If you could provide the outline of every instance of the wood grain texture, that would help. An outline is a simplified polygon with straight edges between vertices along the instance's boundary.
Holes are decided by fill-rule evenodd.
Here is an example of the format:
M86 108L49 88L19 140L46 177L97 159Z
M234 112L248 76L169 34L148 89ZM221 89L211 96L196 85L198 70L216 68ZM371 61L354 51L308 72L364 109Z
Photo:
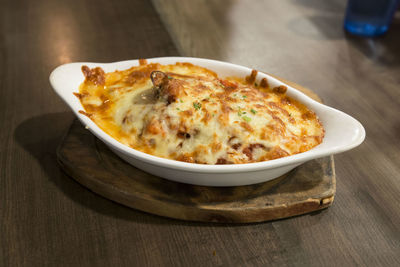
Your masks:
M107 62L142 57L178 55L177 50L155 11L148 1L124 0L117 1L93 0L54 0L20 1L0 0L0 266L268 266L400 266L400 240L400 115L400 25L397 19L386 36L375 39L354 38L343 33L341 28L346 0L248 1L180 1L180 5L171 0L167 7L159 0L156 7L163 17L180 24L166 23L182 55L195 55L225 60L263 70L297 82L317 92L327 103L358 118L366 128L368 138L359 148L335 157L337 188L334 206L320 212L279 221L238 226L183 222L151 215L127 208L92 193L64 174L58 166L55 151L74 116L50 88L48 76L52 69L60 64L75 61ZM197 12L189 14L188 7Z
M335 156L335 163L337 174L337 191L334 204L329 210L329 216L312 225L313 232L308 232L305 228L312 220L304 219L284 223L278 226L280 234L291 227L291 233L297 236L297 243L287 235L282 239L288 238L287 251L291 254L289 262L296 265L344 265L399 266L400 260L400 97L400 12L396 15L388 34L380 38L358 38L345 33L343 29L343 18L347 0L322 1L311 0L264 2L225 0L205 1L199 0L183 3L177 0L152 0L176 43L181 54L223 60L265 71L299 83L315 91L326 103L355 117L364 125L367 135L365 142L359 147L351 151ZM295 263L294 258L300 260Z
M75 120L58 149L57 156L62 168L77 181L94 192L114 201L135 209L166 217L191 221L227 223L244 223L270 221L299 215L317 211L328 207L332 204L336 188L336 180L333 160L333 156L307 162L287 174L268 182L246 186L230 187L210 187L189 185L170 181L151 175L132 166L119 158L100 141ZM291 82L285 82L307 94L319 102L320 98L308 89Z

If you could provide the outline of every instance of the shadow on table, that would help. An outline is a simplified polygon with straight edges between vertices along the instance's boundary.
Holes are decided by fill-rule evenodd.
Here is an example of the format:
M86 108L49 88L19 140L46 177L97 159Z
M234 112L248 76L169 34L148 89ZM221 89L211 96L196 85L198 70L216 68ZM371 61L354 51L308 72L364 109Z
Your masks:
M66 196L78 204L103 215L125 220L151 224L168 224L197 226L244 226L250 224L231 224L211 223L189 222L166 218L131 209L102 197L90 191L65 174L58 165L56 153L57 147L61 142L65 133L70 125L74 117L72 113L68 112L58 113L47 114L30 118L24 121L18 126L14 132L14 137L18 144L31 154L40 163L41 167L46 174L50 182L57 186ZM312 215L319 214L319 211L309 214Z
M65 174L58 165L56 153L57 147L61 142L74 117L70 111L63 113L52 113L30 118L22 122L16 129L14 133L15 140L28 152L37 159L50 182L54 184L68 197L78 204L103 215L114 217L130 221L140 221L150 223L171 223L169 220L130 209L104 198L90 191Z

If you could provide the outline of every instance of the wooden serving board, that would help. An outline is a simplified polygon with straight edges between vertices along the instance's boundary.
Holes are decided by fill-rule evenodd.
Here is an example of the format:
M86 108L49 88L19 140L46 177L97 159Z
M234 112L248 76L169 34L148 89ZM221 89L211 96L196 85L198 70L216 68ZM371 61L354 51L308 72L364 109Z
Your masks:
M233 187L209 187L184 184L171 181L148 174L134 167L122 160L112 152L100 141L81 125L79 121L75 120L58 149L57 153L59 162L64 170L77 181L94 192L107 198L132 208L162 216L179 219L193 221L232 223L241 223L258 222L279 219L312 212L330 206L333 202L336 186L333 156L310 161L296 168L287 174L268 182L253 185ZM315 94L300 86L290 82L284 81L290 85L303 91L312 97L319 100Z

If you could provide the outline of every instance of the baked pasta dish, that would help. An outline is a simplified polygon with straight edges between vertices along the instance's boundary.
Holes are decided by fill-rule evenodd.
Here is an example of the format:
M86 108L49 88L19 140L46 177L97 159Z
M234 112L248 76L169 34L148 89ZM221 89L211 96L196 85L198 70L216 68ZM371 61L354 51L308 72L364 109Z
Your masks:
M80 100L84 108L81 112L95 122L101 129L120 142L135 149L158 157L199 164L237 164L267 161L307 151L321 143L324 136L324 130L316 114L304 105L286 95L286 86L270 88L267 79L256 81L257 71L253 70L247 77L220 77L211 70L188 63L178 63L171 65L163 65L140 60L140 64L129 69L106 73L100 67L92 68L81 66L85 79L76 95Z

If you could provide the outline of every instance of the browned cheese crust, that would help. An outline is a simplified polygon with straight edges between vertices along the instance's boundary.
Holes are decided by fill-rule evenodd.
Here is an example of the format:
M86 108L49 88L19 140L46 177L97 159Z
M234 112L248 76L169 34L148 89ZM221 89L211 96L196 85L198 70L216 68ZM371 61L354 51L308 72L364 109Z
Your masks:
M99 67L91 69L86 66L81 67L86 80L80 86L79 93L75 94L80 100L85 110L80 112L86 115L108 134L120 142L140 151L160 157L199 164L238 164L271 160L307 151L321 143L324 136L324 128L315 113L299 102L287 96L285 86L270 88L267 79L256 80L258 72L254 70L246 77L230 77L220 78L213 71L187 63L178 63L171 65L163 65L155 63L148 64L146 60L140 60L140 64L126 70L106 73Z

